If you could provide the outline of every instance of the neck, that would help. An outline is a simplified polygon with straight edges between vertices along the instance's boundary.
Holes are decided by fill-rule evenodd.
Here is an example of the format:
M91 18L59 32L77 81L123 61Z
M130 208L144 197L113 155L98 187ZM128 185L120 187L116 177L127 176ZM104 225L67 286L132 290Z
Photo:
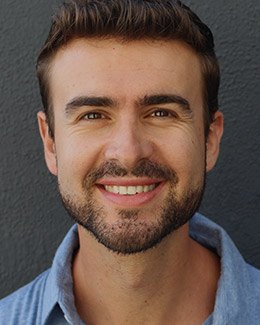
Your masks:
M156 247L143 253L123 256L109 251L95 240L89 233L79 226L80 248L75 258L73 265L74 291L76 307L82 319L89 324L125 324L128 320L135 324L177 324L190 323L203 322L213 310L217 281L219 274L218 260L214 255L191 239L188 234L188 226L185 225L173 234L168 236Z

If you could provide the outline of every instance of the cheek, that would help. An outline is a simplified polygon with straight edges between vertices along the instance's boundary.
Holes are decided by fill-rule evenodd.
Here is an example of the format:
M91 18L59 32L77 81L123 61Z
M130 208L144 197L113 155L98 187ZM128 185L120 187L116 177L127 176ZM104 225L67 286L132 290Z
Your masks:
M187 176L186 181L190 184L196 186L202 183L201 182L201 181L204 176L205 172L205 147L204 142L200 143L192 141L191 144L192 144L187 151L187 156L185 162L185 167L186 167L185 171Z
M185 136L177 136L177 135L173 138L168 137L166 144L163 146L164 154L167 160L166 162L168 166L169 166L176 171L179 177L181 187L186 187L192 184L196 185L200 182L205 169L205 143L198 134L192 135L190 134Z
M82 185L85 177L91 170L93 168L98 165L98 162L100 158L101 146L94 138L89 141L84 137L68 137L67 140L64 136L62 141L58 141L56 147L57 156L58 174L59 183L63 186L71 188L77 187Z

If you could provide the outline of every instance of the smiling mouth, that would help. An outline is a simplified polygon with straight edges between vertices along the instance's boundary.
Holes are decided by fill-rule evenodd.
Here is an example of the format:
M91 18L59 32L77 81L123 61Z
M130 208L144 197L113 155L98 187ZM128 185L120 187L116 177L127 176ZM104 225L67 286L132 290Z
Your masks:
M160 183L156 183L147 185L128 186L124 186L108 185L104 185L104 189L108 192L115 194L124 195L134 195L142 193L146 193L151 191L155 189Z

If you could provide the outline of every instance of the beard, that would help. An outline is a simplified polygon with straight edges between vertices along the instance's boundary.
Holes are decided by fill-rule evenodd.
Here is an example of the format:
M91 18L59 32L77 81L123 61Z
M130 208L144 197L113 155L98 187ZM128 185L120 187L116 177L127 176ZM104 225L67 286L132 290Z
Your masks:
M110 250L119 254L132 254L144 252L158 245L164 238L178 229L190 220L199 207L203 196L205 185L205 169L200 184L195 188L190 188L183 193L180 197L177 196L176 187L179 182L176 172L169 168L147 160L142 160L130 172L123 168L113 161L107 162L87 175L83 184L83 189L85 198L83 204L72 195L62 190L60 183L59 189L62 202L65 208L73 220L84 228L94 236L96 240ZM117 209L118 220L112 223L107 221L106 214L102 205L95 202L93 195L93 191L96 181L101 178L107 175L117 177L129 176L157 178L167 180L170 184L168 193L165 199L160 202L158 209L152 211L153 217L151 222L148 217L141 221L138 217L142 209Z

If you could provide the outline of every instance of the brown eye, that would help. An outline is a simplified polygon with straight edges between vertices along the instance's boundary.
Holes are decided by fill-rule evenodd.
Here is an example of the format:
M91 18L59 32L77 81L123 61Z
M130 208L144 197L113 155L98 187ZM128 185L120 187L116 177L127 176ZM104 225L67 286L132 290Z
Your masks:
M104 118L104 115L100 113L95 112L91 112L86 114L83 116L83 119L87 120L102 119Z
M154 117L176 117L176 114L173 112L168 111L170 110L159 109L161 110L157 110L153 112L152 112L151 116Z
M154 112L153 111L152 116L157 117L165 117L169 116L169 112L163 110L159 110Z

